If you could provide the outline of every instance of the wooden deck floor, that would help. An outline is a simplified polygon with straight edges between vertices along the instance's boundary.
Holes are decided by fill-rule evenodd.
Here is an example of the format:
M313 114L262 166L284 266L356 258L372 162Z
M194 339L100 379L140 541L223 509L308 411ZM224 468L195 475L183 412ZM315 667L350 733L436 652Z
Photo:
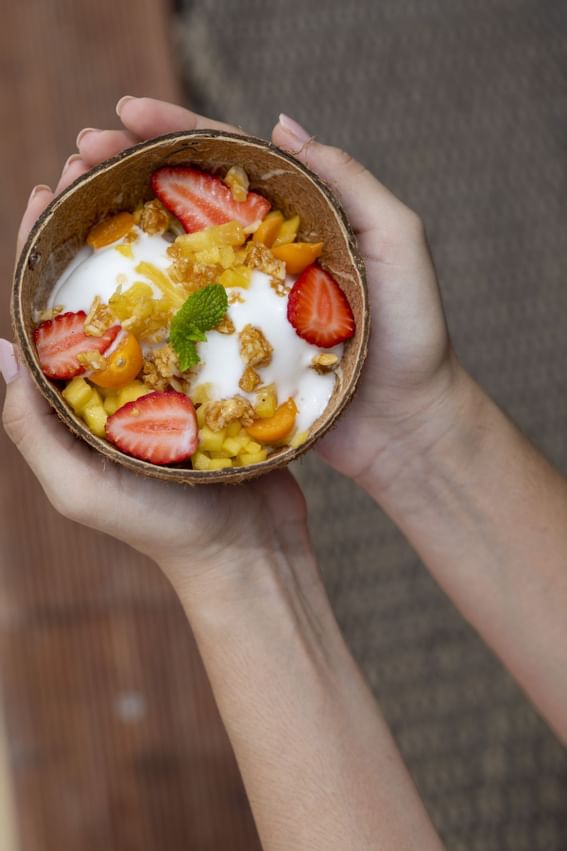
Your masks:
M109 851L255 849L258 845L245 794L185 619L168 586L153 565L105 537L80 528L57 517L34 480L4 436L0 434L0 668L9 760L22 851L99 850ZM12 5L0 35L2 78L0 90L2 192L0 198L0 267L4 284L0 317L0 335L9 336L8 303L15 234L31 185L40 182L55 183L63 160L73 151L76 133L82 126L117 126L113 105L123 93L180 98L167 35L167 3L154 0L125 0L95 4L82 0L27 0Z

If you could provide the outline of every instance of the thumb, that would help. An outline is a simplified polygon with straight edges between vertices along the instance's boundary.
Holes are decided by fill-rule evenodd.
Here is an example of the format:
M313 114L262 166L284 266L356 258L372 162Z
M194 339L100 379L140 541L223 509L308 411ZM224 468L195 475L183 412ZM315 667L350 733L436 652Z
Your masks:
M387 253L382 259L389 262L396 258L391 255L400 246L407 252L409 242L420 243L425 247L425 239L420 218L382 184L360 163L347 153L339 148L321 144L294 120L282 114L272 133L273 143L286 149L320 176L333 190L345 208L353 227L360 237L368 235L374 237L375 253Z

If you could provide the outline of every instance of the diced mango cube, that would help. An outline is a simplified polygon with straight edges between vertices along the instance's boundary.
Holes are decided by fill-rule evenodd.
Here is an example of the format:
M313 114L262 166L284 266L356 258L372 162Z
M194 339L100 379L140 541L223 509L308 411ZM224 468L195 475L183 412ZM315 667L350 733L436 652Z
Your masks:
M254 233L253 238L253 242L258 242L262 243L268 247L272 246L278 235L284 222L284 215L279 211L275 210L268 213Z
M126 243L124 244L120 244L115 247L115 250L128 259L133 259L133 248L131 244Z
M81 414L81 412L91 400L95 391L82 377L76 377L68 384L62 392L62 396L71 407L77 414Z
M198 470L208 470L209 468L210 460L207 456L200 452L197 452L191 457L193 469Z
M206 425L199 430L199 449L202 451L220 451L226 438L226 428L218 432L214 432Z

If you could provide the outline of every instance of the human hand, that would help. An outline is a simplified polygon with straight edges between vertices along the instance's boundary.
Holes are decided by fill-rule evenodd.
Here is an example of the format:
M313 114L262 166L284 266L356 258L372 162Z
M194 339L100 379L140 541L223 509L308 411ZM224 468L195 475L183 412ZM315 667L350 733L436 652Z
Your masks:
M419 218L383 186L359 163L343 151L319 143L291 119L283 115L271 134L275 144L286 149L323 178L331 187L343 205L357 236L360 250L366 264L372 327L367 362L354 400L335 427L318 445L319 452L333 467L376 492L388 484L415 453L422 453L438 442L456 415L464 374L456 359L449 339L438 285L423 226Z
M24 366L19 367L11 343L0 341L0 361L8 384L3 414L4 428L32 469L54 507L66 517L116 537L159 562L179 592L198 574L227 571L246 565L248 578L252 581L252 566L266 556L292 545L309 547L306 529L306 512L302 493L290 473L279 472L252 483L236 487L214 486L191 488L138 476L106 460L74 437L62 425L36 390ZM18 254L34 222L55 195L64 190L72 181L102 160L137 141L146 135L119 131L92 132L82 154L72 156L67 162L54 194L47 186L37 187L31 196L21 224L18 240ZM160 134L158 109L155 130L151 109L142 111L139 119L152 127L148 135ZM219 126L183 110L185 126Z

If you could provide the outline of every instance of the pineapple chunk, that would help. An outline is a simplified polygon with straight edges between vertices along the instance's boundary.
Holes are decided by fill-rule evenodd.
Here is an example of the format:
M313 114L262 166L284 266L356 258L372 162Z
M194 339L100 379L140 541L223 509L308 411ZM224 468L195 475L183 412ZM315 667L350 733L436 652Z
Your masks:
M294 433L288 441L288 445L293 448L297 448L303 444L307 440L308 436L308 431Z
M77 415L81 415L83 410L92 399L96 391L81 377L76 377L68 384L62 392L63 397Z
M234 268L226 269L219 277L219 283L226 288L237 287L245 289L249 287L252 273L252 269L243 265L239 265Z
M274 383L260 388L256 392L256 396L255 411L258 417L263 418L268 418L274 415L278 406L277 393Z
M295 241L300 225L300 217L296 215L291 218L284 221L274 242L273 243L272 247L277 247Z
M209 465L208 469L213 470L218 470L231 467L233 466L233 461L229 458L210 458Z
M254 441L250 440L244 446L246 452L250 454L258 453L258 452L262 451L262 445Z
M122 244L115 246L115 250L128 259L133 259L133 249L131 244L125 243L127 244Z
M122 388L118 395L118 407L121 407L129 402L135 401L139 398L152 392L151 388L139 381L133 381Z
M108 416L102 404L102 400L96 391L93 391L93 400L87 404L82 413L82 416L87 426L92 433L99 437L105 437L105 427Z
M182 286L173 283L166 273L153 264L142 260L135 268L136 273L141 275L149 280L160 290L167 301L176 310L180 309L186 301L188 294Z
M247 199L249 184L249 179L244 169L240 166L232 166L228 171L223 181L231 190L233 199L238 202L243 202Z
M239 421L233 421L227 425L227 436L230 438L234 438L238 436L242 431L242 427Z
M262 462L267 459L267 450L264 449L259 452L255 453L243 453L238 456L238 459L241 465L246 466Z
M220 451L226 438L226 428L218 432L214 432L206 425L199 429L199 450L204 451Z
M200 452L196 452L192 457L192 463L193 469L198 470L209 470L210 459L204 454Z
M210 401L211 383L204 383L195 386L191 392L191 399L194 404L202 404Z
M235 438L227 437L223 443L223 450L227 453L228 457L235 457L241 452L242 448L242 441Z
M226 449L224 449L224 443L223 448L217 451L213 450L207 453L211 459L226 459L232 457Z
M206 412L206 404L201 404L196 410L197 421L200 429L206 426L206 418L205 420Z
M104 409L109 416L114 414L120 406L118 395L117 393L107 395L104 399L103 404Z
M224 246L237 247L243 245L246 239L246 235L240 223L236 221L231 221L221 225L208 227L200 231L188 234L184 234L176 238L175 245L180 251L182 256L189 257L196 253Z

